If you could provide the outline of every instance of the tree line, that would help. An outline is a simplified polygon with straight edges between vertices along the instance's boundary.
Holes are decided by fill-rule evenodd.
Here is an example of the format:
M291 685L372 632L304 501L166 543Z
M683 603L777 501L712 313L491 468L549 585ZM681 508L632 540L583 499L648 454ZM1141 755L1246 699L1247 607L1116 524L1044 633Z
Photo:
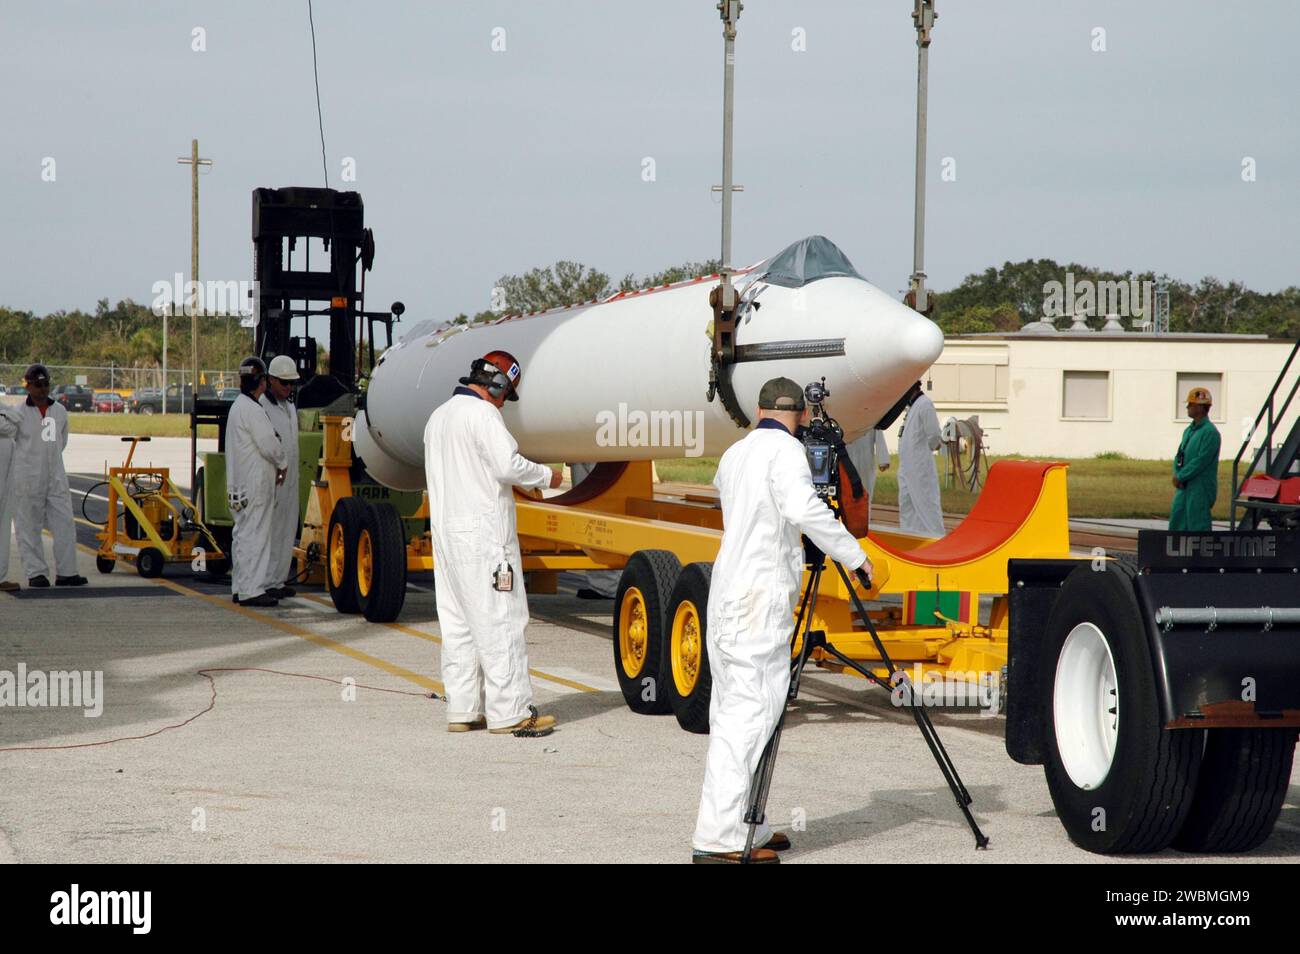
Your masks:
M43 316L0 306L0 384L18 384L23 368L37 360L47 365L113 369L85 372L92 387L108 387L111 382L133 386L160 386L163 354L163 322L148 305L125 299L112 306L107 298L98 301L93 312L60 310ZM251 348L252 332L239 326L239 315L199 318L198 360L201 369L234 369ZM168 369L191 366L191 320L178 314L168 319L167 334Z
M1065 284L1069 275L1074 286L1128 285L1149 283L1168 290L1170 332L1262 334L1287 339L1300 338L1300 287L1292 286L1275 293L1255 292L1238 281L1224 282L1208 275L1195 284L1148 272L1112 272L1072 263L1062 265L1050 259L1034 259L990 268L967 276L955 289L936 293L932 316L946 334L1015 331L1028 322L1041 320L1051 291ZM1096 302L1086 323L1096 330L1106 319L1105 309ZM1069 308L1057 322L1058 329L1069 326ZM1131 328L1131 318L1121 319L1126 328Z
M951 290L931 292L931 316L947 334L1010 332L1042 317L1052 283L1063 284L1069 274L1073 285L1144 282L1168 288L1170 331L1254 333L1289 339L1300 338L1300 287L1292 286L1275 293L1255 292L1240 283L1207 276L1195 284L1148 272L1114 272L1046 259L1031 259L974 272ZM0 306L0 383L15 384L22 373L4 365L21 367L38 360L50 365L123 369L146 385L161 383L163 321L146 306L127 299L113 305L101 298L92 312L62 310L41 316ZM568 260L516 274L501 275L494 293L494 309L448 318L448 324L474 324L510 313L524 313L607 297L617 292L637 290L712 274L720 267L717 260L689 261L646 276L626 275L616 283L605 272ZM238 316L200 318L199 363L202 369L234 369L252 347L252 331L239 326ZM180 315L168 321L169 368L190 365L190 320ZM92 386L108 386L109 371L90 373ZM1087 323L1098 329L1106 317L1103 309L1095 308ZM1068 326L1068 314L1057 326Z

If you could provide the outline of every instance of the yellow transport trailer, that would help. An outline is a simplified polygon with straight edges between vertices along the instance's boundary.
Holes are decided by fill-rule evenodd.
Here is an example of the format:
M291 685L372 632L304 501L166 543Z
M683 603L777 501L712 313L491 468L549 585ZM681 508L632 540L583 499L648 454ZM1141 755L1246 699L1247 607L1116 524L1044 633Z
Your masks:
M715 496L656 494L651 462L601 463L581 485L551 499L517 493L518 531L529 593L554 593L561 571L622 570L613 615L614 668L628 706L642 713L674 712L684 729L707 732L710 680L704 642L709 573L722 537L722 514ZM870 613L891 660L915 674L938 673L947 679L1000 680L1008 658L1007 566L1011 559L1066 559L1069 553L1065 463L1001 460L991 468L984 491L966 520L941 540L874 530L862 542L874 565L873 589L863 598L902 597ZM391 501L354 496L355 464L348 436L349 419L327 417L320 479L313 486L297 555L309 578L325 583L340 612L361 612L375 621L392 620L401 610L408 573L432 570L433 554L427 527L427 506L406 515ZM862 663L880 663L880 657L838 577L824 574L811 624L842 652ZM812 662L829 670L842 667L818 649ZM980 622L980 596L992 596L991 617Z

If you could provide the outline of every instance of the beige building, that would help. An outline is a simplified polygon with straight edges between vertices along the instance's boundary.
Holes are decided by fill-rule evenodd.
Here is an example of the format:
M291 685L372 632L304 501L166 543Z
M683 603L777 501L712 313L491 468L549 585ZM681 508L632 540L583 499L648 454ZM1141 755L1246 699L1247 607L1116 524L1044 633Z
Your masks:
M952 336L929 375L932 397L941 420L978 416L989 454L1081 458L1114 451L1138 459L1172 459L1188 420L1183 401L1193 386L1208 387L1215 401L1210 417L1223 435L1221 457L1233 459L1295 343L1260 336L1101 331L1057 331L1045 323L1036 323L1019 333ZM1275 442L1287 434L1297 410L1294 404ZM1300 369L1293 366L1281 394L1283 399Z

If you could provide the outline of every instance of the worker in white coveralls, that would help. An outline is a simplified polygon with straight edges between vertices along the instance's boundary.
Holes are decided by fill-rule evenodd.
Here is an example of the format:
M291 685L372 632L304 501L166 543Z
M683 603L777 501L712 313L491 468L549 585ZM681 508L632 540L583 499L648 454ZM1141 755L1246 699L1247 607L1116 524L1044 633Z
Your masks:
M861 437L847 445L848 456L863 483L869 502L874 499L874 489L878 470L881 474L891 466L889 453L884 432L876 428L871 428Z
M901 531L932 537L941 537L946 533L941 506L939 486L934 454L943 444L940 426L934 406L918 380L910 389L908 408L899 441L899 517Z
M278 599L266 591L272 555L271 539L275 492L286 480L287 455L266 410L258 401L267 388L267 373L265 363L257 357L247 357L239 366L240 394L231 405L226 428L226 475L228 502L234 521L231 561L232 598L242 606L268 607L278 605Z
M712 677L709 748L693 846L693 863L739 863L749 833L744 817L750 798L751 782L764 748L787 701L790 673L790 647L804 561L801 532L826 554L865 581L872 569L866 553L814 490L805 450L794 434L806 411L803 390L789 378L774 378L761 387L757 428L723 454L713 482L719 491L725 530L713 569L707 609L707 648ZM763 824L755 834L751 863L778 863L777 852L791 847L789 838Z
M293 401L293 390L300 377L294 360L285 354L272 359L269 366L266 389L259 399L278 437L286 458L286 478L275 489L271 524L269 572L263 583L265 592L273 598L282 599L294 596L296 591L287 584L299 522L299 429L296 405Z
M16 436L24 413L20 407L0 403L0 593L21 590L20 584L8 579L11 549L13 505L15 498L12 470Z
M20 411L10 475L13 486L13 519L18 538L24 571L31 587L50 587L42 531L47 528L52 536L56 586L81 586L89 582L77 572L75 528L69 487L62 456L68 442L68 421L66 408L49 398L50 375L43 364L33 364L26 371L25 380L28 396Z
M550 733L556 720L533 707L524 632L528 619L512 487L559 487L562 473L519 456L517 443L506 427L500 411L506 400L517 401L522 369L509 352L494 351L474 361L449 400L433 411L423 432L431 535L435 553L435 595L442 640L441 663L448 709L448 730L456 733L486 727L493 733L532 736Z

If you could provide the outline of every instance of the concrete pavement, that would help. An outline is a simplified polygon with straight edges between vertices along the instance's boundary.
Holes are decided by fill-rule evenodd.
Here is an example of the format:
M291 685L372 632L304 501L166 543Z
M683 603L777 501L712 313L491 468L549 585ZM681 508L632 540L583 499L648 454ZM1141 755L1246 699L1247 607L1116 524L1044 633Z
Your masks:
M538 705L561 720L556 734L534 740L445 731L443 702L426 697L438 690L438 631L430 578L415 578L400 622L383 626L336 614L318 590L256 613L232 606L227 591L170 570L162 581L142 580L128 567L100 576L86 550L79 555L89 588L0 595L0 669L101 670L104 678L102 716L87 719L78 708L0 708L0 749L39 747L39 751L0 751L0 859L31 862L166 861L463 861L686 862L708 737L684 734L670 717L640 717L626 709L613 677L609 603L578 601L570 592L530 598L534 619L527 635ZM789 718L769 806L769 818L796 841L785 862L1106 862L1071 845L1056 819L1040 769L1012 763L1003 750L1002 719L941 713L934 719L975 800L974 809L993 847L979 854L913 723L878 691L853 678L817 672ZM1273 838L1244 862L1295 862L1300 853L1300 777L1296 777ZM1137 863L1196 861L1173 850Z

